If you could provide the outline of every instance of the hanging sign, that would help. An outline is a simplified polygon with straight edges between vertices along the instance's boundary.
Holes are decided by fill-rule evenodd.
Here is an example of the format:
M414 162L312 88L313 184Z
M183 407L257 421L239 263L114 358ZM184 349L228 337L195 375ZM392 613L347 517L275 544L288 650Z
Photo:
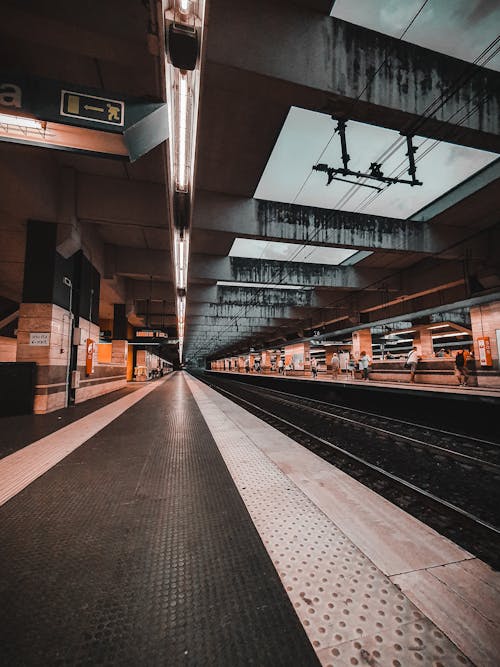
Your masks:
M492 360L490 338L488 337L481 337L477 339L478 344L480 365L483 366L492 366Z
M94 371L93 365L94 361L94 342L92 339L88 338L86 342L86 374L87 376L93 373Z
M124 126L124 101L100 97L73 91L61 90L61 106L60 111L61 115L101 123L120 126Z

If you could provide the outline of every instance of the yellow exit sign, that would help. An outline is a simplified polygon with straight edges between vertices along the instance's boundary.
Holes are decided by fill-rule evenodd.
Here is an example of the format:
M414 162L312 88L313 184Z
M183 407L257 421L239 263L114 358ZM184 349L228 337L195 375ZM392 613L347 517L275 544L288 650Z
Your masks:
M61 97L60 114L64 116L117 126L124 126L124 121L125 103L121 100L117 100L89 95L74 91L62 90Z

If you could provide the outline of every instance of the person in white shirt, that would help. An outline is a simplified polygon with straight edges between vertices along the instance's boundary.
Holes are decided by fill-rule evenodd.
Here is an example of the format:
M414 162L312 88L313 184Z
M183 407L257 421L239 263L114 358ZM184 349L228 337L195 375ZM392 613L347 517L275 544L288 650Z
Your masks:
M362 351L358 362L359 368L362 373L363 380L368 380L369 367L371 360L370 356L364 351Z
M408 354L405 364L406 367L410 368L410 382L413 383L415 382L415 374L419 358L416 347L413 347Z

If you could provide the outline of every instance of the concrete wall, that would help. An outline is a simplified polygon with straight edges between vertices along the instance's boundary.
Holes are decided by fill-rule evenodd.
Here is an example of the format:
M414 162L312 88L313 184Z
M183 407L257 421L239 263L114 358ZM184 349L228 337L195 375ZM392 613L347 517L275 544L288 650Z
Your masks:
M99 339L99 326L84 319L80 318L80 327L82 331L82 337L78 348L77 367L80 372L80 387L75 390L75 402L79 403L98 396L125 387L127 380L127 358L125 353L119 360L112 356L101 364L98 359L98 346L94 345L94 360L93 373L86 375L86 342L88 337L97 343Z
M1 336L0 337L0 362L16 362L17 346L17 339Z

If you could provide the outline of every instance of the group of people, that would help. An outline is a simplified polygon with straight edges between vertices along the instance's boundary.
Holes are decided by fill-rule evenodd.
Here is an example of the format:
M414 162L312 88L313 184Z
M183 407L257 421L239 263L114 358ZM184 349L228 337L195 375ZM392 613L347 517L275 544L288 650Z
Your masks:
M467 367L467 363L473 363L474 357L473 352L465 349L456 351L454 359L454 371L458 380L459 386L467 387L470 373ZM410 369L410 382L415 384L415 375L420 357L418 354L417 347L414 346L408 354L405 363L405 367ZM442 358L451 357L451 353L442 349L436 353L436 358Z
M339 373L344 371L353 377L356 370L361 372L363 380L369 380L369 368L372 362L371 358L365 351L361 351L360 355L357 362L351 353L341 353L333 352L331 362L331 371L333 380L338 379ZM316 357L311 357L311 371L313 378L316 378L318 373L318 363Z
M362 350L357 360L348 352L333 352L331 362L331 372L333 380L338 379L339 373L344 371L354 377L354 372L359 371L364 381L369 381L369 371L372 361L371 356ZM454 369L460 386L467 387L470 373L467 365L473 358L473 353L467 350L459 350L454 357ZM417 347L413 346L407 355L403 366L410 371L409 382L415 384L415 377L418 365L421 358L418 353ZM295 369L292 361L286 366L281 356L272 366L273 371L277 370L279 375L286 375L287 371ZM255 360L252 369L248 357L245 362L245 372L255 371L259 373L261 369L260 360ZM318 362L316 357L311 356L311 373L314 380L318 375ZM437 358L452 357L449 351L442 349L435 354Z

